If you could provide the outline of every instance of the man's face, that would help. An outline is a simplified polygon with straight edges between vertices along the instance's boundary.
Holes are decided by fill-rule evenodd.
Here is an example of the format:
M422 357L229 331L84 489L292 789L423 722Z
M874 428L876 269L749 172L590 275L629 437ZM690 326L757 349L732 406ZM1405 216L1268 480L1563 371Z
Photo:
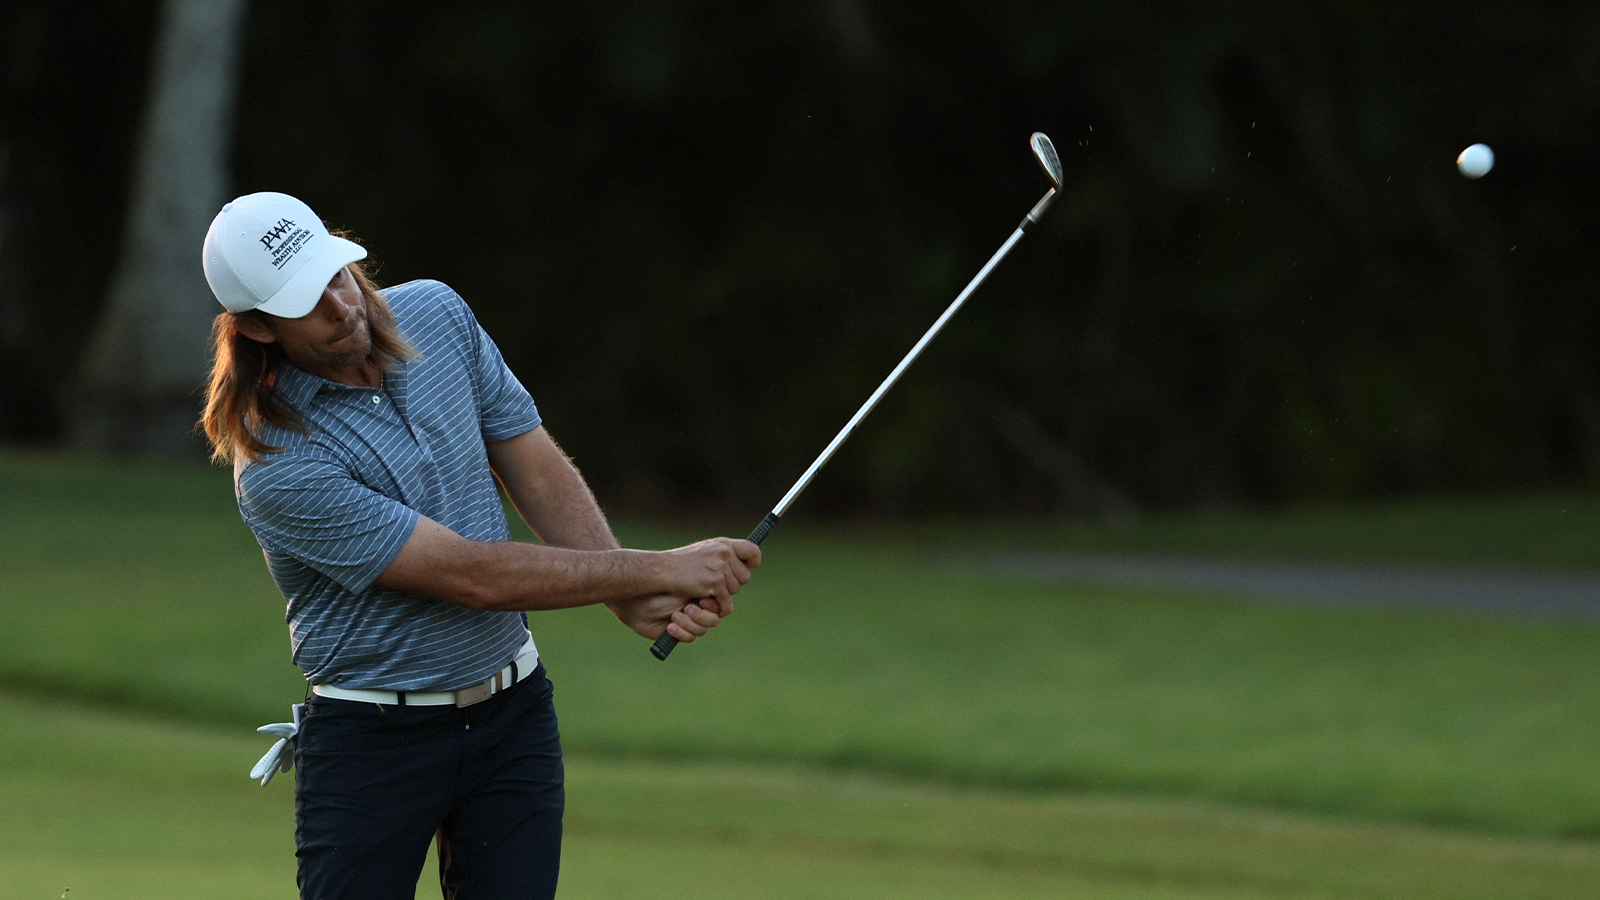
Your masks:
M277 342L290 362L303 370L326 377L328 371L359 365L369 358L372 344L364 301L360 288L349 268L345 266L329 282L316 306L307 315L296 319L268 316L266 326L260 329L240 327L245 336L267 343Z

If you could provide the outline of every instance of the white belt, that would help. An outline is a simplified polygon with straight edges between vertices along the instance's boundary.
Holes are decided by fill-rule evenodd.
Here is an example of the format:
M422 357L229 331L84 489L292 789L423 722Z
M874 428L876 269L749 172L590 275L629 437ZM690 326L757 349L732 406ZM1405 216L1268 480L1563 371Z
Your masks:
M328 685L312 685L312 692L322 697L392 705L453 706L464 707L481 702L531 676L538 666L538 653L531 636L514 660L483 683L459 690L438 692L406 691L402 692L364 689L349 689Z

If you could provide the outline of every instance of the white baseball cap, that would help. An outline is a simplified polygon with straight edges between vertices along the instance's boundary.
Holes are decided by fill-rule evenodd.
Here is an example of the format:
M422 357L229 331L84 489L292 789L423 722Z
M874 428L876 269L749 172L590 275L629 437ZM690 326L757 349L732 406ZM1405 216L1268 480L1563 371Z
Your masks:
M282 193L263 192L244 195L223 206L211 224L203 245L203 266L206 280L222 305L231 313L256 309L283 318L301 318L314 309L328 283L341 268L368 255L366 249L353 242L329 234L319 217L302 201Z

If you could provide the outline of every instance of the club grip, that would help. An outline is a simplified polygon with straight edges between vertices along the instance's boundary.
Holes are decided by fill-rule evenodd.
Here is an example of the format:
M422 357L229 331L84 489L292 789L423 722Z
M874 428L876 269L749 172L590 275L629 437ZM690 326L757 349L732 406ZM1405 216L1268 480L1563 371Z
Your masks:
M651 646L649 651L659 660L665 661L680 641L664 631ZM779 521L779 516L775 513L769 513L747 538L750 542L760 545Z
M760 545L778 523L780 517L775 513L769 513L746 539L755 544Z
M659 660L665 661L680 641L664 631L651 646L649 651Z

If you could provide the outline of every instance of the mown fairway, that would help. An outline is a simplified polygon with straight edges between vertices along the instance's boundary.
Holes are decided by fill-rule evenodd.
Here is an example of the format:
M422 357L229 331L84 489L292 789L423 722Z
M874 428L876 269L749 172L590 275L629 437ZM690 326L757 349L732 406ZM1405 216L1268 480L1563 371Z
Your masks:
M1581 897L1600 888L1600 784L1600 628L1585 624L1263 606L1176 593L999 582L949 561L982 543L1008 547L1019 533L1044 546L1281 552L1369 559L1374 529L1426 534L1405 559L1480 560L1472 544L1502 549L1493 562L1566 567L1594 565L1567 531L1593 526L1597 504L1581 497L1499 504L1439 504L1356 513L1152 522L1111 532L1087 528L836 530L787 523L765 546L767 562L724 631L662 664L598 609L535 616L535 631L553 673L572 759L566 897L667 896L653 872L677 872L676 896ZM264 897L293 893L289 784L255 787L243 774L268 743L249 728L280 719L304 689L288 662L280 602L218 471L82 464L0 457L0 677L7 698L0 704L0 895ZM690 531L619 527L629 542L661 547ZM1528 537L1542 522L1551 540Z
M1587 843L1332 820L1189 800L958 788L822 769L697 761L620 761L579 755L568 763L571 799L562 896L581 898L944 898L973 897L1216 900L1223 898L1533 898L1589 896L1600 879L1600 847ZM286 783L261 789L240 775L263 747L240 729L164 721L49 701L0 696L0 873L0 898L57 898L164 900L171 897L274 898L293 895L292 808ZM437 896L429 868L417 896Z

